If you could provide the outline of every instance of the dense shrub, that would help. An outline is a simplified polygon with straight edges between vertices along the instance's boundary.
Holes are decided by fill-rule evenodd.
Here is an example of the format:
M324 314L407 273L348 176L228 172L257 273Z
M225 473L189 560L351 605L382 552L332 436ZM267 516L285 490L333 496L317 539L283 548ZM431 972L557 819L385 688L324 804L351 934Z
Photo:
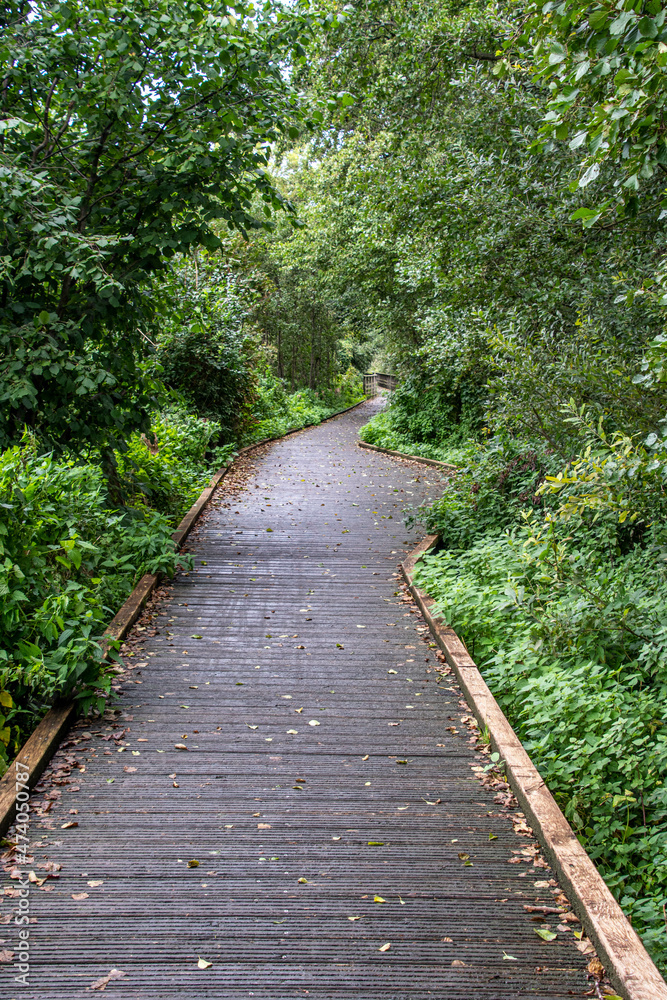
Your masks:
M467 550L450 549L429 558L417 576L421 586L436 598L442 617L461 635L523 743L579 837L657 960L667 962L662 906L667 894L667 791L664 784L667 761L667 640L667 530L661 526L649 530L641 543L623 554L622 530L614 517L545 522L540 513L531 513L522 526L480 534Z
M171 518L172 523L177 523L208 483L212 471L227 463L234 450L234 444L216 445L222 431L220 423L195 416L180 408L173 408L156 415L151 423L152 436L136 435L130 440L128 450L118 457L119 471L125 502L139 508L150 507Z
M53 455L40 455L33 440L27 438L21 446L12 447L0 455L0 552L3 561L0 570L0 689L11 696L0 745L0 761L13 751L47 707L60 697L76 697L84 710L100 703L98 694L108 692L110 684L99 643L104 626L144 572L173 572L180 559L173 549L169 519L147 508L122 511L108 510L105 484L98 466L54 459Z

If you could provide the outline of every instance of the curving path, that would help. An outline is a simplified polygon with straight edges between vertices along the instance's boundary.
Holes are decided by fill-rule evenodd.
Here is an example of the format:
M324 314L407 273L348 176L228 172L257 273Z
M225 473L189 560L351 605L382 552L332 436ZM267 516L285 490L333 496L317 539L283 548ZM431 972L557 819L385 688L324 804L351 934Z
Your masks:
M120 709L97 723L77 725L33 799L33 853L36 876L56 875L31 891L31 985L16 984L12 965L0 964L0 996L5 1000L82 1000L100 993L124 1000L180 998L362 1000L527 1000L590 995L585 966L570 929L557 930L558 917L526 911L525 906L553 905L559 889L502 787L483 787L470 770L485 764L464 721L467 711L452 677L440 675L423 624L399 588L396 563L424 534L404 528L403 512L441 490L438 471L357 449L356 432L380 402L371 401L341 417L255 452L232 493L227 479L191 540L197 570L179 575L127 643ZM16 947L14 882L7 878L0 910L0 950ZM558 935L548 943L535 933L546 926Z

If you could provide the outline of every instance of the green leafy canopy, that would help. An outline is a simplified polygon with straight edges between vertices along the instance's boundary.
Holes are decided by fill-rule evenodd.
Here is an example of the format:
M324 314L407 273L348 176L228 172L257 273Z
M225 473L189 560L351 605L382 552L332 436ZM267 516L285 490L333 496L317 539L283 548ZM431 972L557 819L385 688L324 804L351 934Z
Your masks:
M155 318L149 283L172 256L193 246L217 247L216 224L246 232L269 225L273 211L289 208L266 171L271 146L317 124L290 79L290 64L303 59L309 34L328 19L301 5L285 6L273 0L256 9L252 5L141 0L55 3L43 2L5 4L0 22L0 345L4 359L0 372L0 445L19 441L25 424L58 447L87 444L106 448L120 445L135 428L147 430L147 413L159 388L146 372L147 331Z

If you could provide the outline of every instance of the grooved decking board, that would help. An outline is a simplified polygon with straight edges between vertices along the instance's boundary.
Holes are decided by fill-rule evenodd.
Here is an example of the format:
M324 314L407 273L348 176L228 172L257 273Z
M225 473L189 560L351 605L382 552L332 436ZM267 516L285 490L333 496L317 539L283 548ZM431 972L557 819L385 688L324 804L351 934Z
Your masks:
M460 716L468 714L455 682L434 672L435 655L422 623L397 596L396 567L424 532L404 528L403 515L442 490L442 473L355 448L356 432L380 404L374 400L329 423L271 445L251 459L255 473L232 499L225 483L189 540L197 568L178 576L152 623L144 616L145 644L131 657L117 722L79 722L53 764L61 765L68 753L87 768L73 771L54 809L31 824L35 865L51 860L63 865L59 878L31 891L31 985L12 984L13 966L0 965L2 1000L84 1000L93 982L116 967L126 974L108 984L105 995L126 1000L174 998L365 1000L501 1000L582 997L591 986L570 930L548 945L539 938L525 904L554 904L549 887L534 887L553 872L507 861L530 841L515 835L508 815L471 775L479 761ZM16 928L0 924L0 949L16 947ZM124 751L101 738L124 729ZM0 914L10 914L17 901L5 895ZM49 780L31 800L43 803ZM199 971L198 955L214 964ZM70 819L79 827L60 829Z

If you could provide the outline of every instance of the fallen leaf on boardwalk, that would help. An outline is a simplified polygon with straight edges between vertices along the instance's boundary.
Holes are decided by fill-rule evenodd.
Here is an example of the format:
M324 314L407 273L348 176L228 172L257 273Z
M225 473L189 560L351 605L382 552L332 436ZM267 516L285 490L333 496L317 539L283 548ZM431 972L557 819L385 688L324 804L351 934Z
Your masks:
M175 743L174 748L179 750L183 750L187 751L188 747L184 744L180 743L181 744L176 744Z
M450 937L445 937L441 939L442 944L443 943L453 943L453 939Z
M256 730L258 727L259 726L255 725L246 724L247 727L252 730Z
M544 880L540 880L533 883L536 888L548 888L550 883L548 881Z
M353 922L358 920L361 919L361 916L348 916L348 920Z
M407 765L407 760L396 760L396 764L403 765Z
M515 961L519 960L515 957L503 951L503 960Z
M126 973L120 970L113 968L108 974L93 982L90 987L91 990L97 990L104 991L107 985L112 981L126 976Z
M376 903L385 903L386 901L384 898L378 895L375 895L373 901Z
M294 729L290 729L286 731L288 734L297 735L298 733L298 731Z
M297 880L299 884L307 884L307 879L304 877L302 877Z
M361 758L363 761L367 761L369 759L369 755L367 754Z
M205 960L200 957L198 959L198 968L202 970L207 969L211 967L213 963Z
M459 852L458 856L460 860L465 861L469 860L469 856L467 853L463 852Z
M453 960L451 964L452 967L466 967L465 963L463 961L459 960Z
M199 867L200 862L196 859L191 859L187 864L188 869L189 868L195 868Z
M271 829L271 824L263 823L258 823L257 826L258 829Z
M69 821L64 824L61 825L61 829L68 829L78 827L78 824L79 825L77 821Z
M498 839L498 836L494 834L490 833L489 834L489 841L492 841Z
M86 883L90 886L94 888L99 886L102 885L104 880L91 880Z
M388 942L382 946L378 949L381 952L387 952L390 948L392 943Z
M364 625L358 625L355 627L360 628L366 628L366 626Z
M133 773L137 771L137 767L129 766L125 765L123 769L125 773Z
M594 952L594 948L591 942L587 938L579 941L575 942L577 949L584 954L591 954Z
M406 905L405 902L399 894L398 898L400 905Z
M384 842L381 842L369 841L367 846L384 846Z
M303 711L303 707L299 708L294 710L297 714L301 714Z
M202 635L197 634L193 634L192 636L191 634L191 638L200 639L202 638Z
M79 893L72 894L71 898L76 901L82 901L90 897L87 892L81 892Z
M14 952L10 950L2 950L0 953L0 963L8 963L12 961L14 957Z
M321 723L317 720L310 720L308 723L309 726L319 726L320 724Z
M46 876L40 879L34 871L30 871L28 876L28 880L33 884L39 886L43 885L46 880Z
M392 726L394 727L399 726L399 723L395 722L391 722L393 723L388 723L388 726Z
M549 942L554 940L558 937L556 933L545 928L534 928L536 934L545 941Z
M389 669L387 672L389 673L387 674L397 674L397 671L393 669Z

